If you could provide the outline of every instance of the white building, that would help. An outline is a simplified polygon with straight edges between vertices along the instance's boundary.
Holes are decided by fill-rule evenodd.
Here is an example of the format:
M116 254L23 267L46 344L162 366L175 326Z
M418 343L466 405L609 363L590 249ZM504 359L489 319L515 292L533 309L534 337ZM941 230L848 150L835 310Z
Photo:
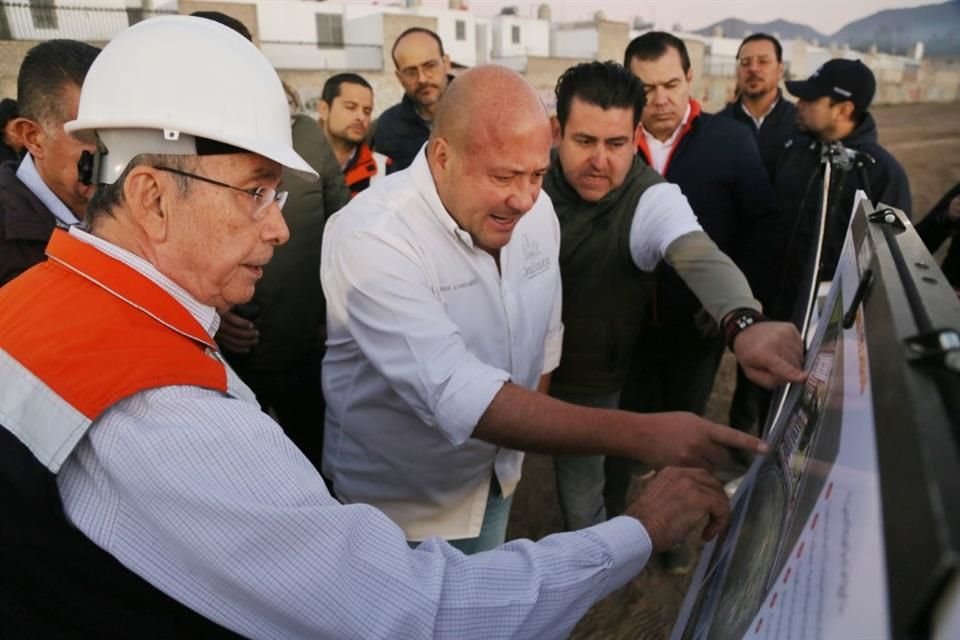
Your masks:
M600 49L600 34L595 22L579 22L564 24L554 24L551 35L552 37L550 54L552 57L582 59L595 59Z
M492 42L491 55L492 59L528 56L546 57L551 55L550 45L551 39L551 23L547 20L536 18L526 18L514 15L497 15L492 20Z
M66 2L62 0L51 0L47 2L21 2L0 7L0 40L46 40L60 38L75 39L97 42L109 41L115 34L143 18L145 4L140 0L92 0L88 2ZM156 0L148 5L153 12L169 13L174 14L178 11L176 0Z

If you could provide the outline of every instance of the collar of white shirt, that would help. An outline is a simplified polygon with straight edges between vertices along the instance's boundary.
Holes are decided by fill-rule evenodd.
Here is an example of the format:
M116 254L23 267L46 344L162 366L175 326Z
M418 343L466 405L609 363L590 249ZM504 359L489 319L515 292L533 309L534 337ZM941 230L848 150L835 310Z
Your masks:
M757 129L761 127L764 120L776 107L780 100L779 93L778 96L771 104L764 114L758 117L754 116L753 114L741 100L740 102L740 106L745 113L751 118Z
M17 178L42 202L53 215L65 225L70 226L78 224L79 220L73 213L53 192L40 176L32 159L32 155L27 153L21 162L16 173Z
M671 150L676 141L680 133L688 123L691 112L691 106L688 100L687 108L680 123L668 139L662 142L655 137L643 127L643 133L649 150L651 155L651 166L658 172L662 174Z

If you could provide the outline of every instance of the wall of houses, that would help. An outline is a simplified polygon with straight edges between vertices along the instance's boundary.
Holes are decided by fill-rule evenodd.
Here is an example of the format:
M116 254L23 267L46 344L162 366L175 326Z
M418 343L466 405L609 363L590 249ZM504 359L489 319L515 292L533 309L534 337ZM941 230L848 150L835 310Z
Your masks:
M152 7L159 12L208 10L221 11L242 21L284 79L298 89L306 103L312 106L327 78L344 69L359 72L374 86L377 113L400 100L403 92L395 77L390 49L397 36L409 27L420 26L439 32L452 59L462 66L497 61L524 74L551 105L554 84L562 71L579 61L592 59L621 61L627 42L638 33L624 23L600 20L561 26L542 19L513 16L478 18L463 10L418 7L411 10L396 6L280 0L156 0ZM854 52L836 47L826 48L796 40L784 42L785 62L792 77L805 77L830 57L860 57L878 77L877 104L960 100L960 63L956 60L916 60L871 52ZM78 37L99 44L137 16L125 0L76 0L108 8L97 20L68 12L53 29L38 31L26 12L15 20L7 16L7 39L0 40L0 96L15 96L16 74L24 54L40 39L51 37ZM736 42L681 33L687 43L694 75L693 96L702 102L707 111L718 110L734 96ZM318 46L317 14L342 16L343 47ZM520 28L520 43L513 42L514 27Z

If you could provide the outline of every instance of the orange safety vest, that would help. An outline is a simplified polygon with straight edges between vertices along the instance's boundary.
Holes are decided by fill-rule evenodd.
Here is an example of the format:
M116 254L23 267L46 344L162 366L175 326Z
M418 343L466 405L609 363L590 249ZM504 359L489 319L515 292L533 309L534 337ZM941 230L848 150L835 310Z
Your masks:
M386 174L390 160L385 156L374 152L368 144L360 143L354 156L344 169L344 179L352 197L370 186L375 179Z
M44 465L56 472L92 423L113 404L140 391L170 385L188 385L228 392L228 371L212 338L185 308L158 285L134 269L60 230L55 230L47 249L48 261L35 266L0 289L0 378L5 389L0 394L0 413L4 414L3 427L15 434Z

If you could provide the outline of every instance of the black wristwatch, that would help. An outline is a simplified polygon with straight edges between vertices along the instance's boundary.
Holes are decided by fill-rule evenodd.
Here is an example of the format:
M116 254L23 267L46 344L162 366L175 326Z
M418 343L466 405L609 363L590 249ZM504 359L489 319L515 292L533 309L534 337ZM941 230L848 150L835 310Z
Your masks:
M738 308L728 313L724 320L722 331L725 343L732 352L733 350L733 345L736 338L741 332L759 322L770 320L760 312L751 308Z

